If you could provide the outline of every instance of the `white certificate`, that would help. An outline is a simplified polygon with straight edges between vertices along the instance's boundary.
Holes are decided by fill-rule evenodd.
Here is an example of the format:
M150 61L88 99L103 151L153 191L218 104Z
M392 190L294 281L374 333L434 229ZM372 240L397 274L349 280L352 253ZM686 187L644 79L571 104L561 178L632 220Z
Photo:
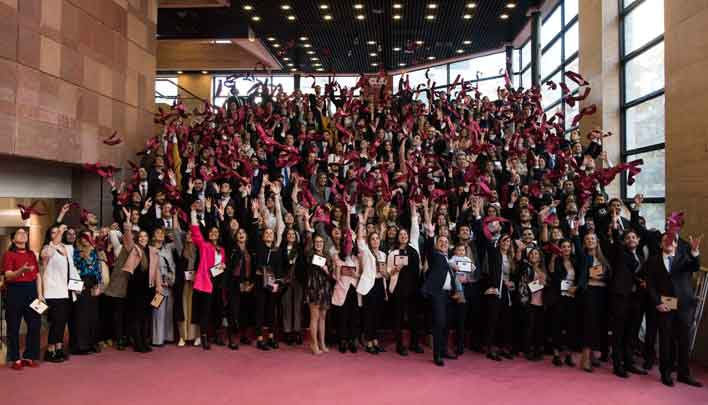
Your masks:
M469 261L459 261L461 262L457 262L458 271L463 272L472 272L474 269L474 265Z
M69 279L68 288L70 291L74 291L80 293L83 291L84 284L82 280Z
M527 284L532 294L544 288L543 284L538 280L535 280Z
M573 282L570 280L562 280L561 283L561 291L568 291L572 286Z
M194 280L195 274L195 272L193 271L185 271L185 279L186 281L190 281Z
M30 305L30 307L40 315L44 313L48 308L47 304L46 304L38 299L35 299Z
M224 271L223 267L219 264L212 266L210 270L212 277L216 277L224 272Z
M401 267L409 265L408 264L408 256L404 255L395 255L394 258L394 265Z
M326 258L318 255L313 255L312 264L319 267L324 267L326 264Z

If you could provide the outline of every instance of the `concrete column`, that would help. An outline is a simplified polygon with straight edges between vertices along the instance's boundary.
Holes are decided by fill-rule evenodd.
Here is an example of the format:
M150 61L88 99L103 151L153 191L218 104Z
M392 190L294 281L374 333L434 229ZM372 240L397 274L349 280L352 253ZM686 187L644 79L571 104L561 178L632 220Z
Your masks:
M541 68L540 70L541 62L541 29L542 23L540 10L536 10L531 13L531 78L533 86L540 86L541 82Z
M580 130L583 139L593 128L601 128L606 131L611 131L614 135L604 139L604 147L612 164L620 163L620 90L619 75L620 71L619 58L619 18L617 1L589 0L579 1L579 61L580 73L589 82L592 89L589 97L580 104L580 109L595 103L598 112L591 116L587 116L581 121ZM620 196L620 177L618 176L606 189L610 196Z
M708 199L708 179L705 174L708 155L708 80L705 73L708 69L708 3L704 1L682 0L665 0L665 115L666 169L666 212L681 211L686 213L686 223L682 236L687 239L689 235L697 235L708 233L708 217L704 213L705 204ZM708 315L704 315L703 321L699 327L693 357L701 364L708 366ZM708 243L704 240L701 253L708 252ZM703 267L708 267L703 259Z

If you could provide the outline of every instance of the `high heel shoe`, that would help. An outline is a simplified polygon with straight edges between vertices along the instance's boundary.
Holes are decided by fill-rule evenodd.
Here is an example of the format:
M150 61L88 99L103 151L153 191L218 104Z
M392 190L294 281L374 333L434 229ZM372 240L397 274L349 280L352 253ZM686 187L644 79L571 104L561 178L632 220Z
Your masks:
M487 358L496 361L502 361L502 359L496 352L492 351L490 352L488 352L486 356Z
M575 367L576 365L573 360L571 355L566 355L565 360L565 364L570 367Z
M194 341L193 342L193 346L196 347L202 346L201 345L201 339L200 337L196 337Z
M269 351L270 349L270 348L266 341L262 340L257 340L257 342L256 347L260 350L265 351Z
M323 342L321 343L320 343L319 347L322 352L327 353L329 352L329 349L327 345Z
M558 355L554 355L552 360L552 364L557 367L562 367L563 364L559 356Z
M324 352L320 350L318 346L313 343L310 344L310 349L313 355L320 355Z

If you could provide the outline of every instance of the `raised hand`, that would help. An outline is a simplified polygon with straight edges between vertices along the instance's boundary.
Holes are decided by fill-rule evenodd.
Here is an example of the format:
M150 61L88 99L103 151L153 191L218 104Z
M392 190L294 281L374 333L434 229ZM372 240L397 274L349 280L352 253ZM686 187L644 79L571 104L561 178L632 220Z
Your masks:
M693 236L689 236L689 242L691 246L691 251L694 252L698 252L700 248L701 243L704 236L705 235L700 235L699 237L695 238Z
M644 196L641 194L636 194L633 200L635 205L635 209L638 210L641 206L643 202Z

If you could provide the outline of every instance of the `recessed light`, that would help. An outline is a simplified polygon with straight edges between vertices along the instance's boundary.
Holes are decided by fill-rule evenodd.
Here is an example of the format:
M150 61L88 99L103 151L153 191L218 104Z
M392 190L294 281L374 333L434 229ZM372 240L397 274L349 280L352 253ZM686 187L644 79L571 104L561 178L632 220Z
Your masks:
M322 65L321 63L314 63L313 66L318 67Z
M437 8L437 4L435 3L431 3L427 5L427 8L431 9L435 9Z
M436 18L435 17L434 15L426 15L426 17L424 17L428 20L432 20Z
M393 4L393 8L396 9L401 9L402 7L402 5L398 3L394 3L396 4Z
M290 21L294 21L296 18L294 15L290 15L286 18Z
M316 71L321 72L325 70L322 68L317 68Z
M260 21L260 17L258 16L253 16L251 19L254 21Z
M179 70L175 73L179 74L183 74L183 71Z
M292 63L288 63L287 65L288 67L292 67L295 65Z
M357 20L364 20L365 18L366 17L362 14L358 14L356 17Z
M393 14L393 19L398 20L399 20L403 17L399 14L395 14L394 16Z
M377 53L370 53L369 55L372 57L376 57L377 55Z
M468 45L472 43L473 42L469 40L465 40L464 42L463 40L463 44Z
M317 61L320 59L317 57L311 57L310 60L313 61Z
M399 63L398 66L403 67L407 65L404 63Z
M268 37L267 40L271 42L275 41L277 39L274 37Z
M324 20L327 20L328 21L332 19L332 16L328 14L323 16Z
M244 5L243 8L244 10L249 11L253 10L253 6L249 5Z
M359 10L364 8L364 5L362 4L356 4L355 3L354 8Z
M306 48L310 48L311 46L311 44L307 43L303 44L303 47Z
M282 6L281 4L281 9L285 10L289 10L291 7L291 6L287 4L283 4Z
M396 47L392 49L394 50L393 51L397 52L401 50L401 49L400 47Z
M470 14L464 14L463 17L465 19L471 19L472 17L472 15Z
M429 60L433 60L436 58L434 56L430 56L426 58Z
M370 45L375 45L376 43L376 41L367 41L367 44Z
M500 17L502 19L507 19L510 17L506 14L501 14Z
M214 44L231 44L231 40L215 40L211 42Z
M284 57L283 59L284 61L288 61L291 59L288 57Z
M466 6L466 7L471 9L476 7L476 3L472 2L473 3L468 3Z
M205 70L202 70L201 73L204 74L208 74L209 72Z
M330 7L326 4L322 4L319 6L321 7L319 8L324 10L329 8Z
M307 41L308 39L309 38L305 36L301 36L300 38L299 36L299 40L303 41Z
M464 53L464 50L463 49L459 49L455 52L460 53Z
M291 68L290 70L291 72L295 72L298 70L295 68Z
M424 42L420 40L419 40L415 42L417 45L423 45Z
M306 54L310 55L314 55L315 53L315 51L310 50L306 52L308 53Z
M271 45L275 48L279 48L280 46L280 44L276 44L278 43Z
M512 9L516 7L516 4L514 3L508 3L506 6L507 8Z
M371 63L371 66L375 67L378 66L378 63Z

